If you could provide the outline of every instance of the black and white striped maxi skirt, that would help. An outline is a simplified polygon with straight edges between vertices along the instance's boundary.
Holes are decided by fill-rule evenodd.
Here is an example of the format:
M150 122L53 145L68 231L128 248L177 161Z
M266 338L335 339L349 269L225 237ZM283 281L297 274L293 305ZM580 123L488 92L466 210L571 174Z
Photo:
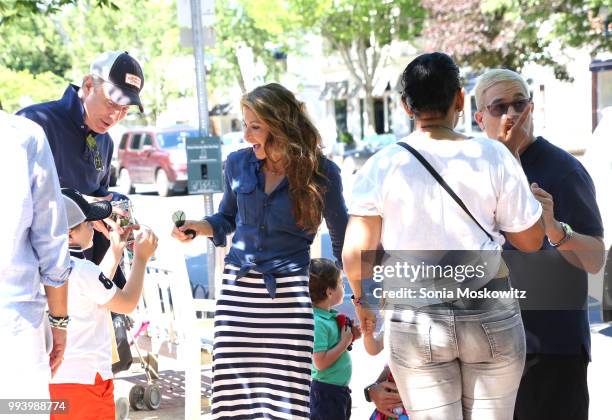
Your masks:
M308 279L307 275L276 276L276 298L270 299L261 274L251 271L244 277L235 279L239 268L226 264L220 295L216 303L214 329L212 419L309 419L309 402L314 324L311 303L308 290Z

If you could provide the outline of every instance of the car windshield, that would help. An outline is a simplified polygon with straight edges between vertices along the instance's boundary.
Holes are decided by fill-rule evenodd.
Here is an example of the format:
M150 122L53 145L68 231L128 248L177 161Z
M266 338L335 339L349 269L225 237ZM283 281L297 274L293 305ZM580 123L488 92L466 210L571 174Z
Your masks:
M196 130L187 130L183 131L173 131L161 133L157 134L157 141L160 147L165 149L172 148L181 148L185 146L185 139L188 137L195 137L199 136L199 132Z

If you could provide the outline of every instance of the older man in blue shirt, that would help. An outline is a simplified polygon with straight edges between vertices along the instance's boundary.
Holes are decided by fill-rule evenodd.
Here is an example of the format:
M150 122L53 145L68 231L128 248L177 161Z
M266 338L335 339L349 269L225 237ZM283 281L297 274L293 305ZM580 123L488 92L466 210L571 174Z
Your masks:
M0 382L0 397L5 398L48 398L48 385L50 373L54 373L61 362L66 343L66 331L61 322L51 329L52 341L45 315L45 308L48 301L50 318L67 321L67 280L71 268L69 260L66 216L52 154L42 129L27 119L10 115L0 111L0 135L3 140L3 152L0 156L0 177L8 182L3 183L4 202L2 208L4 219L0 227L0 337L0 371L5 379ZM44 285L45 295L40 289ZM51 348L50 359L48 353Z
M126 199L120 193L109 193L110 167L113 151L113 142L107 131L125 117L131 105L137 105L142 112L142 105L139 95L144 83L144 77L139 63L126 52L104 52L91 63L90 73L84 77L81 89L75 85L70 84L60 100L33 105L23 109L17 113L36 122L42 126L49 141L62 187L73 188L85 195L113 200ZM85 252L85 257L98 265L108 249L108 242L102 234L107 232L103 222L97 222L93 248ZM121 287L125 284L125 278L118 269L114 281Z

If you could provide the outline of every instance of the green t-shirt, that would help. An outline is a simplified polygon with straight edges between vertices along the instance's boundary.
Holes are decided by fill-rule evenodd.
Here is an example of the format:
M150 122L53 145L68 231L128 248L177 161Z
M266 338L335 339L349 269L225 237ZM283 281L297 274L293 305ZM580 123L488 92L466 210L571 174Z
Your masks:
M333 309L329 312L319 308L313 307L314 319L314 352L323 352L335 347L340 340L340 332L336 322L337 311ZM349 353L345 350L336 361L333 365L324 370L317 370L313 363L311 372L313 380L341 386L348 386L351 378L352 370L352 365Z

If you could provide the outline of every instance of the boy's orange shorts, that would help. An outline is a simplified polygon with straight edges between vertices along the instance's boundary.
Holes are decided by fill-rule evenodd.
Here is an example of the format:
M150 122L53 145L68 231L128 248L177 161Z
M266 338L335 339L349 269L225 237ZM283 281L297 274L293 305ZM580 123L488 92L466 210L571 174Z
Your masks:
M73 383L59 384L50 384L49 388L51 400L66 400L68 403L68 409L66 413L51 414L50 420L115 420L114 385L112 379L104 381L100 375L96 373L95 383L92 385Z

